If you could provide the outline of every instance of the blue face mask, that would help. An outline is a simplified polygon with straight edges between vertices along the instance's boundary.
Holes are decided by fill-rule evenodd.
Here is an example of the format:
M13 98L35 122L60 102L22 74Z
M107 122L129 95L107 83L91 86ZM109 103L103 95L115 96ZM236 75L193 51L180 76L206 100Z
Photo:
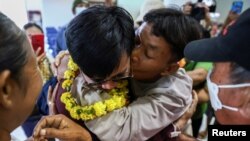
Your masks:
M218 96L219 90L219 88L227 89L228 88L236 88L249 87L250 85L250 83L237 84L229 85L218 85L212 82L211 82L210 78L211 74L211 72L210 70L207 76L207 85L209 93L211 104L214 110L216 111L223 108L233 111L239 111L239 109L238 108L225 105L222 104Z
M77 16L78 15L83 11L87 9L86 7L76 7L75 12L77 13L75 15Z

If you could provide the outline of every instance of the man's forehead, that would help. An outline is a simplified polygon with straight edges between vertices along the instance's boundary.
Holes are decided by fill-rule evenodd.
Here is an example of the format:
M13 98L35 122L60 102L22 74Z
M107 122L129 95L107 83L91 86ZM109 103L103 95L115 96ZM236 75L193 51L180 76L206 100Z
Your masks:
M214 62L213 65L213 70L219 70L226 69L230 68L230 67L232 63L230 62Z
M142 33L145 29L151 29L149 28L145 28L151 25L146 22L143 22L140 27L136 30L136 35L138 35Z
M211 76L214 77L218 78L217 79L222 81L223 80L228 80L230 75L231 69L231 62L216 62L214 63L213 64L212 72Z

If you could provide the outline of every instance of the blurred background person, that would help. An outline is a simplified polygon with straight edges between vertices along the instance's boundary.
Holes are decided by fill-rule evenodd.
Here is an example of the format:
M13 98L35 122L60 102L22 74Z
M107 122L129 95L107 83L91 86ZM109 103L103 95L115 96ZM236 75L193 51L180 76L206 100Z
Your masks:
M26 121L22 124L22 127L27 137L29 137L32 135L34 127L41 118L43 116L48 114L45 109L47 109L46 107L47 103L46 101L47 97L47 93L48 89L46 87L46 83L55 80L51 79L54 76L50 67L50 63L48 57L46 56L46 52L44 52L45 48L44 50L45 45L44 44L44 38L40 38L40 37L44 37L44 33L41 27L38 25L34 23L28 23L24 25L23 28L28 37L31 44L32 45L37 57L38 66L41 73L44 86L43 87L44 90L40 94L38 98L38 100L33 110L33 111ZM37 42L39 43L37 45L32 42ZM41 53L40 53L42 49L44 51ZM36 40L36 38L38 38L37 41ZM42 40L43 40L43 41L39 41Z
M39 68L42 74L43 82L44 83L50 79L53 75L50 67L50 63L48 57L46 55L44 41L44 37L43 39L43 41L38 48L33 47L33 48L36 53L38 60L38 62ZM38 35L42 35L43 38L44 36L44 33L41 27L35 23L28 23L24 25L23 28L25 32L29 38L32 45L33 43L31 42L35 42L35 40L32 40L34 36Z

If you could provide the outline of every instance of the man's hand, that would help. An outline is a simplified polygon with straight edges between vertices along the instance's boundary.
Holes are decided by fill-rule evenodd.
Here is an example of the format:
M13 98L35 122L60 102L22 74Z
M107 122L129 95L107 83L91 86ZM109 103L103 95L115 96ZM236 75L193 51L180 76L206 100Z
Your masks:
M65 116L63 115L54 115L52 116L48 116L44 117L39 121L34 130L33 135L34 141L46 140L47 139L52 138L56 138L63 141L92 141L91 135L90 134L87 130L82 127Z

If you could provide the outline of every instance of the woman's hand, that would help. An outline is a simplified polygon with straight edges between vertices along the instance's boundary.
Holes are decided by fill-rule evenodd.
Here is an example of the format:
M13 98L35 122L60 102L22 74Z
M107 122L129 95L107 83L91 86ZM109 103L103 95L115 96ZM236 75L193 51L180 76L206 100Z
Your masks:
M92 141L91 135L90 134L87 130L82 127L65 116L63 115L55 115L51 116L48 116L44 117L39 121L34 130L33 135L34 141L44 140L50 138L56 138L63 141Z

